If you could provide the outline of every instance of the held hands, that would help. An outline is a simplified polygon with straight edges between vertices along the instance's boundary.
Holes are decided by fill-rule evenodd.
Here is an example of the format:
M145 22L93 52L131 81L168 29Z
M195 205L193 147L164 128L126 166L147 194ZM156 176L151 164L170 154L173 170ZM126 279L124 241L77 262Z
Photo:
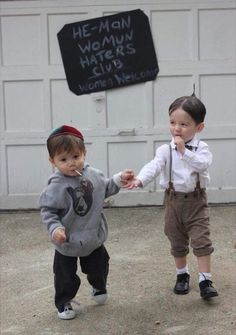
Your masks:
M135 177L130 181L128 181L126 185L125 185L122 187L132 190L130 189L141 187L143 186L141 181Z
M52 240L58 244L62 244L62 243L66 242L67 238L65 232L65 230L60 228L58 229L53 233Z
M121 179L122 187L124 188L131 189L139 187L142 187L142 184L140 180L136 178L133 171L129 169L127 169L123 171L121 175Z
M124 185L128 183L126 182L133 180L134 176L134 174L133 170L129 169L125 169L125 170L121 172L121 183Z

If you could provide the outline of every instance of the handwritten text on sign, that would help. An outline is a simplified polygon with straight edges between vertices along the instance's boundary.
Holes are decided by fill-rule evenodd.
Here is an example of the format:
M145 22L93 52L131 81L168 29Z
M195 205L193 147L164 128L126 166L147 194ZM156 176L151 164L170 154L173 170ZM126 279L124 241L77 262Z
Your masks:
M68 83L71 90L78 95L123 86L155 79L158 72L158 66L149 25L148 19L143 12L139 10L135 10L105 17L78 22L64 26L62 30L58 33L58 38L61 50L63 61Z

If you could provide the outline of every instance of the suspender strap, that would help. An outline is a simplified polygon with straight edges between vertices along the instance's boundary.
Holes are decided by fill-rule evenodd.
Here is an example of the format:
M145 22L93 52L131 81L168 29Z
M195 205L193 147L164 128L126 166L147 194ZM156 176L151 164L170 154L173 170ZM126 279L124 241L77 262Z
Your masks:
M172 180L172 159L173 161L172 156L172 148L170 144L169 145L170 158L169 167L169 186L168 190L169 192L172 191L174 191L170 193L176 192L175 191L174 186Z
M169 182L173 181L172 180L172 149L170 144L169 146L170 155L169 170Z

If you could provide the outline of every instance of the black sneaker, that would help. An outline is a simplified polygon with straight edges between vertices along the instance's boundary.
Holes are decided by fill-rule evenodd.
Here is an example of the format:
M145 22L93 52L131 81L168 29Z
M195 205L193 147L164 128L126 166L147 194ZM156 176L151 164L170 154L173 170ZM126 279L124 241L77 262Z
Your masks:
M213 288L212 281L208 280L204 280L199 283L200 291L200 296L204 299L208 299L213 297L218 296L218 293L214 287Z
M189 285L190 275L188 273L184 273L182 274L178 274L177 277L176 283L174 289L174 293L176 294L183 295L188 293L189 291Z

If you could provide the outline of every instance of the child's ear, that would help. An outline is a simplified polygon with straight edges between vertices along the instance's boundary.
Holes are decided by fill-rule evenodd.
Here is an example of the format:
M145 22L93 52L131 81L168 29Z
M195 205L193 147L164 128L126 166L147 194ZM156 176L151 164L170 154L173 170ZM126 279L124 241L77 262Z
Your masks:
M201 132L204 128L204 126L205 126L203 122L202 122L198 124L197 127L197 132Z
M49 159L50 163L54 166L53 167L55 166L53 158L49 157Z

